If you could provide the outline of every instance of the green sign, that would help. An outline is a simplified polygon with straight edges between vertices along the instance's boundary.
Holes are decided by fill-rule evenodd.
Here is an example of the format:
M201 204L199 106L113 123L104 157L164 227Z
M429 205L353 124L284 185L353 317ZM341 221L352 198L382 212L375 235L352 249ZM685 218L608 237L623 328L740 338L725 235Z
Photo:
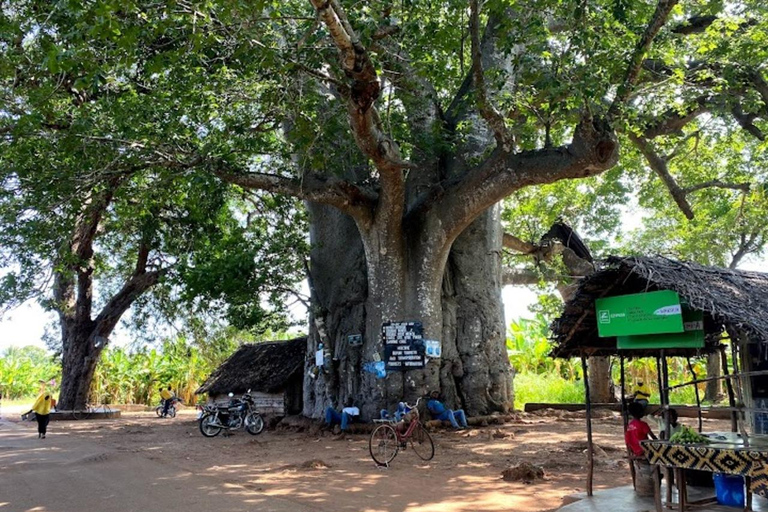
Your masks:
M603 298L596 300L596 310L599 337L655 334L664 333L680 333L684 331L683 325L682 310L678 294L670 289L643 293Z
M704 348L703 312L699 311L693 311L683 307L682 314L684 322L684 332L680 333L666 333L642 335L617 336L617 349L651 349L674 348Z

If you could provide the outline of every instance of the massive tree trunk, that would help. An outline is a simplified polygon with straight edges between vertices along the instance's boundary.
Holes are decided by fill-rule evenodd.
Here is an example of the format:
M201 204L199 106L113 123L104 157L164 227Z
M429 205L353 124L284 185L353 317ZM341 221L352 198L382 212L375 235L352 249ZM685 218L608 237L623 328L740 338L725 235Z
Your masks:
M369 297L368 268L360 235L352 219L332 208L309 202L312 250L310 260L313 309L307 351L304 397L304 415L320 418L326 406L339 406L350 399L359 405L366 418L377 416L380 409L390 407L403 398L411 401L434 389L440 389L449 407L464 407L469 414L483 414L512 407L512 374L506 354L503 309L501 302L499 253L501 233L497 209L493 209L476 221L455 243L442 279L441 310L438 315L421 309L416 276L411 282L401 283L379 273L379 298ZM442 341L443 354L441 360L429 362L424 370L389 373L385 379L378 379L369 365L383 355L380 337L381 322L388 320L419 320L425 322L425 337ZM315 378L310 377L315 363L314 354L320 341L329 346L332 356ZM365 342L360 346L349 346L348 335L362 334ZM396 317L386 316L385 308L402 313ZM413 309L407 310L401 305L410 304Z
M104 340L94 335L93 329L83 328L75 329L63 335L62 342L62 377L61 388L58 400L58 407L63 410L82 409L89 397L90 386L96 366L103 348Z

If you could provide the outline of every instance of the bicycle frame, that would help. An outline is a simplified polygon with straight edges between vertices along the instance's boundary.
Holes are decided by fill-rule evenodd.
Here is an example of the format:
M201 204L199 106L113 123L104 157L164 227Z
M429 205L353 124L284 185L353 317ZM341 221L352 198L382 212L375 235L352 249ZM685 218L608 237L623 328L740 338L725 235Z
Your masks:
M403 443L407 441L410 437L418 424L419 426L421 423L419 419L411 420L409 425L405 432L406 433L401 433L401 429L395 425L395 432L399 443Z

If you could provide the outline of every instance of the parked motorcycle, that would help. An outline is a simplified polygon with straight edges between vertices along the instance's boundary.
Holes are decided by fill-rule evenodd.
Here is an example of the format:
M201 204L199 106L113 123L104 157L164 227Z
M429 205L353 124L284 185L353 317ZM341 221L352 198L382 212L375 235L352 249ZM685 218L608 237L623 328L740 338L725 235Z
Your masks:
M261 434L265 425L262 416L254 409L254 400L249 390L239 399L234 398L233 393L229 393L230 400L227 406L214 406L209 410L204 410L198 426L202 434L207 437L213 437L217 435L223 430L231 431L244 428L249 433L253 435Z
M170 399L171 403L168 409L167 415L172 418L176 416L177 410L177 404L183 404L183 401L179 397L174 397ZM158 417L163 417L163 411L164 407L162 402L154 409Z

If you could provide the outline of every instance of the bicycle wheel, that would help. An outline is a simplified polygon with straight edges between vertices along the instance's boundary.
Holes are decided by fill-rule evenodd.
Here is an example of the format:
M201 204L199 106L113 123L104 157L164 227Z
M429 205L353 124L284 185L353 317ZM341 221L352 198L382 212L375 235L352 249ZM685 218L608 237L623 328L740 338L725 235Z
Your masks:
M78 410L72 410L72 415L73 419L77 420L81 420L87 418L89 414L87 410L83 410L82 409Z
M265 425L263 419L259 413L253 413L248 415L245 419L245 428L248 433L252 435L256 435L260 434L263 430Z
M176 409L174 405L172 405L169 407L168 414L171 418L175 418L176 414Z
M156 414L158 417L162 417L163 407L162 405L158 405L155 409Z
M215 416L209 414L202 418L199 424L199 428L202 434L206 437L215 437L221 432L222 428L216 425L216 420Z
M389 464L396 456L399 448L397 434L394 428L390 425L385 424L377 427L372 433L369 442L369 451L372 458L378 465L385 466Z
M425 461L431 460L434 456L434 444L430 435L422 425L418 424L414 429L409 438L410 443L413 450L417 455L420 458Z

